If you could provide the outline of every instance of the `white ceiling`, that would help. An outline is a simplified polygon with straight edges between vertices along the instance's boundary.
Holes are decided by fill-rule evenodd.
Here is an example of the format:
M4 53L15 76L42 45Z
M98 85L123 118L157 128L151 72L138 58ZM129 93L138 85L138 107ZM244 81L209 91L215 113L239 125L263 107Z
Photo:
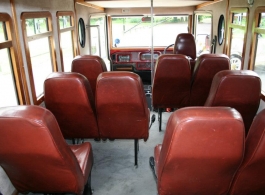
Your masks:
M151 0L104 0L100 0L96 1L90 0L86 0L85 2L99 6L105 8L123 8L142 7L150 7L151 3ZM153 6L156 7L178 7L191 6L195 6L201 4L205 2L212 2L215 0L153 0Z

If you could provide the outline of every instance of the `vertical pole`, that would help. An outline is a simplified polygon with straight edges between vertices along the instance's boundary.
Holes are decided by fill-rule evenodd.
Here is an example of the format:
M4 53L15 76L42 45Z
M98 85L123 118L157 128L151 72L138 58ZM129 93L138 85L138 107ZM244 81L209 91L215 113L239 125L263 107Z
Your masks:
M151 85L153 84L154 68L154 58L153 54L154 56L153 41L153 0L151 0Z

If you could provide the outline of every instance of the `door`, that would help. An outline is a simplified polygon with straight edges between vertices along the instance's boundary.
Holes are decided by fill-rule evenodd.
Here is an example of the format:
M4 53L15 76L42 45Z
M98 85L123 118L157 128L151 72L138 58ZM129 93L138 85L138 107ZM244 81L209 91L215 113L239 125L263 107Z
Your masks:
M91 15L90 18L89 26L90 32L90 47L91 55L97 55L101 57L104 61L107 67L107 70L110 71L110 65L108 48L107 43L107 36L106 25L107 27L106 20L106 15Z

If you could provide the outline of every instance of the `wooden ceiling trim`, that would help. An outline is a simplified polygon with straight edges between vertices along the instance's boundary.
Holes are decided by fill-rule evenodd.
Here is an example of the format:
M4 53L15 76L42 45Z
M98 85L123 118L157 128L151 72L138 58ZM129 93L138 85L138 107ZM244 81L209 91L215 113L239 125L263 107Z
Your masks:
M196 5L196 9L197 9L207 6L220 2L224 1L222 0L213 0L215 1L207 2L203 3L197 6Z
M75 3L88 7L96 9L102 11L104 11L104 8L99 6L94 5L86 2L83 0L75 0Z

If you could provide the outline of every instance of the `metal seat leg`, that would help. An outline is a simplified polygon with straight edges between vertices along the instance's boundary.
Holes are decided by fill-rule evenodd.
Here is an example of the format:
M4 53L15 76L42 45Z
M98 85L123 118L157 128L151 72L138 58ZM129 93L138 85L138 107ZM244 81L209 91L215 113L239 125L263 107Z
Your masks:
M138 139L135 139L134 142L135 157L135 166L137 169L138 165L138 155L139 147L139 143Z
M90 171L89 177L84 189L83 194L84 195L92 195L93 193L93 191L91 187L91 173Z
M159 117L158 115L159 121L159 131L161 131L162 115L162 108L160 108L158 109L158 113Z

